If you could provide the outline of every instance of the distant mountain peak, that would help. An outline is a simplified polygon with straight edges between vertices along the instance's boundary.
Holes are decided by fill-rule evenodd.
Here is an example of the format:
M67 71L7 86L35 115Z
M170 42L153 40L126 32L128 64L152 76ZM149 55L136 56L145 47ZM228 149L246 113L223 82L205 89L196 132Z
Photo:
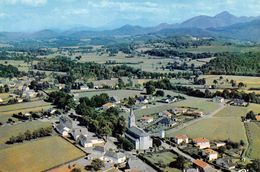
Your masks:
M215 16L215 18L224 18L237 17L233 15L227 11L224 11L220 13Z

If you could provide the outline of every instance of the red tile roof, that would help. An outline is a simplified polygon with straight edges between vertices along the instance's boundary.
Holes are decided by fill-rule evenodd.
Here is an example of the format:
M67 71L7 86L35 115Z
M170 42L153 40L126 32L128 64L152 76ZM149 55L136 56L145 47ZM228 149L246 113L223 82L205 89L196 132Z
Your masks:
M201 160L197 159L193 161L193 163L197 166L203 168L205 168L210 165L205 162Z

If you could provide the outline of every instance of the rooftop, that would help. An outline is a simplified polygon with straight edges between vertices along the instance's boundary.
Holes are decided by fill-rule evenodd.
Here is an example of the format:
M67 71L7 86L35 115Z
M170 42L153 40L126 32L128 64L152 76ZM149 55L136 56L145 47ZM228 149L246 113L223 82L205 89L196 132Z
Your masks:
M206 149L203 151L207 154L216 154L217 152L211 149Z
M197 159L193 161L194 164L199 167L204 168L208 167L209 165L205 162L201 160Z
M198 143L210 142L209 141L209 140L203 137L201 138L197 138L193 139L193 142Z
M129 129L125 132L135 138L144 137L148 136L150 135L143 130L143 129L133 126L134 127L128 128Z
M175 138L180 139L187 139L189 137L186 135L176 135Z

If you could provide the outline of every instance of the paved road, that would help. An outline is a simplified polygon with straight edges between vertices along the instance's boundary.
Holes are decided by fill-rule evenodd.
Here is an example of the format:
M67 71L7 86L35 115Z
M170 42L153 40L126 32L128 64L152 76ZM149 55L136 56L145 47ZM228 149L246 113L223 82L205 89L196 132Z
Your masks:
M167 130L167 133L172 133L178 131L191 125L199 121L210 118L216 114L220 111L226 107L222 104L221 105L220 103L219 108L212 112L207 115L204 115L204 116L193 120L185 123L181 125L178 126L178 127ZM152 135L157 135L160 133L155 133Z

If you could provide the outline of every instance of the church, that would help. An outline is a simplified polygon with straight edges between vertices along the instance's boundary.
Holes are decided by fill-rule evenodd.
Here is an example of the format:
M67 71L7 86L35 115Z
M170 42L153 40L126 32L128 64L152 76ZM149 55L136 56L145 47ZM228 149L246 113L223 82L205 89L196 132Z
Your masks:
M136 126L135 121L135 116L133 111L131 108L130 113L130 114L128 118L128 128L126 132L125 133L125 137L131 141L134 145L136 150L144 150L148 149L153 146L153 142L152 138L151 138L149 133L146 132L142 129Z

